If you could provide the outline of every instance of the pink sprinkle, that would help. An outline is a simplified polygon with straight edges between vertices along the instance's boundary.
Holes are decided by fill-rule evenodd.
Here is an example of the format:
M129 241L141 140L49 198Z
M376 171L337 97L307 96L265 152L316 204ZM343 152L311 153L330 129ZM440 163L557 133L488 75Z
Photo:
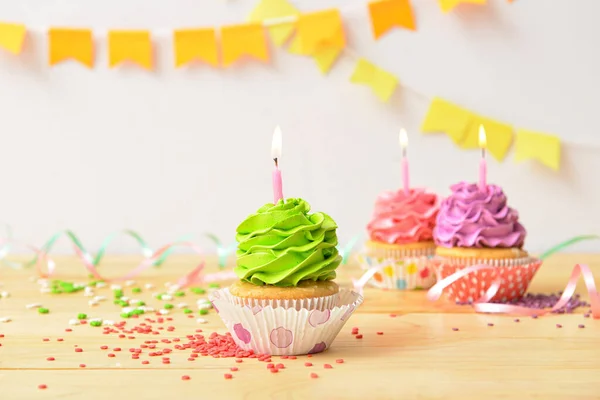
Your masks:
M391 314L389 316L392 318L394 318L398 315L394 314Z
M116 354L110 353L109 352L108 357L112 358L116 356L114 355Z
M578 328L585 328L585 325L581 324L580 325L579 323Z
M65 332L72 332L72 329L71 328L67 328L66 327Z
M78 353L83 352L83 349L81 348L75 348L75 352L80 352Z
M39 386L38 384L38 389L42 390L47 389L47 385L45 384L40 384Z
M556 324L557 329L558 328L562 328L562 325L560 324Z
M363 335L361 334L357 335L354 337L357 339L362 339L363 337Z
M50 361L55 361L55 358L53 357L49 357L45 360Z
M65 339L61 338L57 338L58 343L59 342L61 342Z
M309 367L314 365L313 364L309 362L305 362L304 365L305 367Z
M298 358L295 356L288 356L288 359L295 360Z
M232 367L229 369L233 372L237 372L238 370L238 368L236 367Z
M183 375L181 378L181 379L186 381L191 379L190 376L186 375Z
M380 331L376 333L378 334L376 335L382 335L385 333Z
M145 365L149 364L149 361L147 360L145 360L141 362L143 363L141 364Z
M489 323L486 325L491 327L495 325L492 323Z
M340 364L344 363L344 360L342 359L336 359L336 363Z
M521 321L517 318L518 319L514 319L514 322L519 322Z
M225 374L224 373L224 378L228 380L231 379L232 379L233 375L231 374L227 374L229 373Z
M313 356L310 354L308 354L307 357L310 358Z
M79 364L80 369L81 368L85 368L86 366L86 364Z
M42 340L45 342L47 342L51 339L47 338L44 338Z
M105 350L109 349L108 348L108 346L104 346L106 345L102 346L101 345L100 349Z
M241 363L244 361L241 359L236 359L235 362L237 363Z
M314 378L312 379L318 378L318 375L315 373L311 373L310 376L310 378Z
M459 331L459 329L455 327L454 328L453 326L452 331Z
M270 371L272 373L278 373L279 370L276 368L271 368Z
M271 363L269 364L267 364L267 369L270 369L275 367L275 365Z
M324 368L327 369L331 369L333 368L332 365L328 364L324 364Z
M281 369L285 369L285 368L284 364L278 363L280 364L276 364L276 368Z

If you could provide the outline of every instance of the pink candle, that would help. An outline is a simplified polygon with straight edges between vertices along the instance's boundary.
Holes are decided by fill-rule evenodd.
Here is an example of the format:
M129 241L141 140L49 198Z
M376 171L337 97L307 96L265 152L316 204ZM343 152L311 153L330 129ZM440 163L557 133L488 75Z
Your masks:
M481 149L481 156L479 168L479 188L481 191L485 191L487 186L487 165L485 157L486 151L486 134L483 125L480 125L479 130L479 145Z
M280 156L281 158L282 138L281 130L278 125L274 131L272 143L272 157L274 161L275 165L272 175L272 180L274 201L275 205L278 201L283 199L282 184L282 179L281 172L278 167L279 161Z
M409 178L409 168L408 161L406 155L406 151L408 143L407 133L405 129L401 129L400 132L399 139L402 152L401 166L402 180L404 193L407 195L410 193Z

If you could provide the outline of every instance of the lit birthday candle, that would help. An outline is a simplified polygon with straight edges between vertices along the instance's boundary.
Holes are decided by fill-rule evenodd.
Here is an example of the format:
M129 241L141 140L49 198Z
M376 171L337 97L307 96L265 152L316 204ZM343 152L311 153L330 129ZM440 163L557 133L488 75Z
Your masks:
M281 156L282 142L282 135L281 130L278 125L275 129L273 136L271 154L274 161L274 169L272 174L272 178L274 201L275 205L279 200L283 199L282 184L282 179L281 172L279 169L279 160Z
M487 174L486 151L486 134L483 125L480 125L479 130L479 146L481 149L481 157L479 169L479 188L482 192L486 189L487 183Z
M410 194L409 193L409 169L408 160L406 155L407 151L408 141L407 133L405 129L401 129L399 135L399 141L401 149L402 158L401 159L401 164L402 178L403 188L406 195Z

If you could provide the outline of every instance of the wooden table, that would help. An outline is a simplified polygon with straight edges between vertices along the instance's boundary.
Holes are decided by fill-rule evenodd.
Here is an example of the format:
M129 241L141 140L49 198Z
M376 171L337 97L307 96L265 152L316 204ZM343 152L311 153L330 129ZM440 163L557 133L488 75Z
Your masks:
M281 360L274 356L272 362L286 364L278 374L268 372L265 363L252 359L236 360L201 357L192 362L187 360L189 351L173 351L170 364L161 364L161 357L149 357L146 353L138 360L132 360L128 348L141 345L148 337L141 334L132 339L102 334L102 329L85 325L75 326L67 333L68 321L80 312L118 322L120 308L112 304L112 293L108 287L96 290L96 295L104 295L110 299L92 308L83 293L55 295L41 294L32 270L15 271L3 266L0 270L0 291L8 291L11 297L0 299L0 317L12 316L12 321L0 325L0 400L51 398L86 399L162 399L166 398L225 399L326 399L349 398L372 399L485 399L494 398L585 399L600 398L600 321L579 314L546 316L535 319L506 316L474 314L469 306L458 306L442 300L434 303L426 301L424 292L411 292L366 290L364 303L344 328L329 351L309 358L304 356L294 360ZM548 293L562 290L575 262L589 263L600 277L600 255L556 255L545 263L530 287L530 291ZM133 295L130 287L124 287L127 296L139 298L157 307L164 303L152 298L151 292L160 291L166 281L173 282L196 263L192 256L172 256L165 265L147 272L136 280L139 287L151 282L158 288ZM185 297L175 298L171 303L185 302L194 307L194 318L188 318L176 307L170 315L175 330L150 338L159 339L184 337L199 328L206 332L225 332L224 326L214 311L205 317L209 323L198 325L195 304L199 295L188 293ZM57 258L58 278L86 280L83 268L73 257ZM101 268L108 274L131 268L138 260L133 257L108 257ZM350 277L360 273L355 265L340 266L339 282L348 284ZM25 305L38 302L51 310L43 316ZM356 339L350 332L352 327L359 327L364 338ZM224 380L224 373L231 373L234 379ZM333 369L324 369L324 363L332 364ZM310 372L317 372L318 378L310 378ZM239 367L238 372L230 372L230 367ZM38 389L39 384L47 384L47 389ZM312 368L304 366L307 361L313 362ZM82 347L82 352L75 352L75 346ZM150 360L150 364L142 365L141 360ZM181 380L187 374L191 380Z

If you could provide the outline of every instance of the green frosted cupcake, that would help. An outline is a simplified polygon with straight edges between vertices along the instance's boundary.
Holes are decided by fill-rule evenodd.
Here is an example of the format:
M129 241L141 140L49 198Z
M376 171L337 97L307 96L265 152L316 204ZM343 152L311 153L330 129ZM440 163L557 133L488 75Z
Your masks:
M332 280L337 276L335 271L342 259L336 247L338 243L336 231L337 225L329 215L319 212L309 214L310 206L306 201L296 198L291 198L276 204L268 203L244 220L237 228L236 240L238 241L237 260L235 272L241 280L232 285L229 289L236 303L251 306L266 306L302 309L330 309L336 306L339 288Z

